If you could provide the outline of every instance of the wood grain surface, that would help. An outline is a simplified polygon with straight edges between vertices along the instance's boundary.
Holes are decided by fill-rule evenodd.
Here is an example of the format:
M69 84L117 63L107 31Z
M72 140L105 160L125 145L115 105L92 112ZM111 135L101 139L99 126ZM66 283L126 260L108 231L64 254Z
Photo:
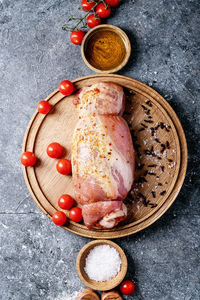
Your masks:
M171 107L156 91L144 84L131 78L118 75L108 74L97 74L73 80L76 90L95 83L99 81L106 81L118 83L123 86L126 94L126 110L123 117L128 121L136 151L136 176L134 185L125 202L128 207L128 216L126 220L115 228L110 230L88 230L83 224L79 224L69 221L64 228L74 233L91 238L98 238L102 239L117 238L135 233L147 227L157 220L171 205L174 201L180 190L184 180L187 166L187 146L185 136L180 121ZM56 160L49 158L46 153L46 149L49 143L54 142L59 142L66 150L65 157L70 159L71 155L71 145L73 133L78 117L76 109L72 103L75 95L65 97L57 90L50 95L46 99L53 106L51 111L48 115L43 115L36 112L30 122L25 134L23 146L23 151L32 151L36 154L38 161L34 167L28 168L23 167L24 177L28 188L35 202L46 215L51 219L54 212L59 209L58 204L58 200L59 196L65 193L74 196L71 176L63 176L56 171Z
M101 300L123 300L121 296L118 291L116 291L112 290L114 291L104 292L101 296Z
M92 290L90 289L85 289L79 293L77 297L77 300L100 300L99 296Z

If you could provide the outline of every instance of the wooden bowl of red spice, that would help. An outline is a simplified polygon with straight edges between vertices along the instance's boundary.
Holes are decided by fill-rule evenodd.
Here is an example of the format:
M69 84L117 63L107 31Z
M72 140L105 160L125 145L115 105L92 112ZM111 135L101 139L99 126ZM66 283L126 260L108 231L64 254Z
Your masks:
M131 53L131 45L128 37L125 32L118 27L111 25L99 25L88 32L85 36L82 42L81 51L82 57L87 66L94 71L98 73L113 73L118 71L124 67L128 61Z

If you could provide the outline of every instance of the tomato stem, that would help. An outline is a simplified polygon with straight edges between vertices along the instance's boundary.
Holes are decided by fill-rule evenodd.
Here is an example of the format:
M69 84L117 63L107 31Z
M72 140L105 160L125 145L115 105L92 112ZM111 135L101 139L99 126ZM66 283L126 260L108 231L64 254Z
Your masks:
M107 10L108 6L108 5L105 1L105 0L100 1L103 2Z
M97 6L99 4L102 2L107 6L107 5L104 0L97 0L99 1L94 1L96 4L81 18L72 18L74 17L69 18L68 22L72 20L78 19L80 21L72 28L66 25L62 26L62 29L65 30L69 30L74 31L83 21L90 13L90 12L94 11L94 10ZM85 26L87 25L83 23L83 28L87 27Z

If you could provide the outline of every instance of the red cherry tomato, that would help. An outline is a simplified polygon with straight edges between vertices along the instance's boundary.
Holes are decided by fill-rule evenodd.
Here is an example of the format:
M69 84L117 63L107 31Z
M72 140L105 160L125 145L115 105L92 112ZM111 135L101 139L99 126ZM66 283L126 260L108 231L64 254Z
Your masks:
M97 15L101 18L106 18L110 15L111 11L111 10L109 6L104 4L105 3L101 3L97 5L96 10Z
M60 94L61 92L62 94L68 96L66 95L71 95L73 93L74 89L73 83L72 82L68 80L63 80L65 81L60 82L59 87Z
M29 166L33 166L36 162L37 159L36 158L35 154L32 152L26 151L28 152L24 152L21 156L21 162L24 166L28 167Z
M132 281L128 280L126 281L124 281L120 286L120 290L122 294L129 295L133 293L135 289L135 285Z
M67 220L67 218L64 212L60 211L58 211L54 213L53 216L52 220L54 223L55 224L61 226L65 224Z
M72 170L71 161L67 159L60 159L57 163L56 167L58 172L63 175L66 175L71 174Z
M96 14L92 14L88 16L86 20L88 27L92 28L97 26L101 24L101 19L97 16L94 15Z
M82 30L74 30L76 31L72 31L70 37L71 42L76 45L80 45L82 42L83 38L85 34Z
M80 222L82 219L82 209L79 207L75 207L71 209L69 213L69 216L72 221L76 222Z
M81 5L81 6L84 11L88 11L92 9L96 3L93 1L82 0Z
M43 100L44 101L40 101L38 104L38 112L43 114L47 114L51 109L51 105L47 101Z
M54 142L54 143L49 144L46 151L48 156L52 158L58 158L62 156L63 152L63 147L58 143Z
M120 4L120 0L105 0L105 1L109 6L114 7L118 6Z
M72 205L73 207L74 202L73 198L69 195L68 194L64 194L61 196L60 197L58 201L58 204L60 208L67 210L71 209Z

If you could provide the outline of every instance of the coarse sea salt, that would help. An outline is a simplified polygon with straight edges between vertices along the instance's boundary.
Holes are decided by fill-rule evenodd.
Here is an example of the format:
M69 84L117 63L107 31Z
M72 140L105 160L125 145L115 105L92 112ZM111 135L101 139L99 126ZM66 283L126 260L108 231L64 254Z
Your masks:
M120 256L118 252L115 248L111 247L108 245L101 245L93 248L89 253L86 259L85 271L89 277L89 278L93 280L102 282L103 281L107 281L115 277L120 270L121 264L121 260Z

